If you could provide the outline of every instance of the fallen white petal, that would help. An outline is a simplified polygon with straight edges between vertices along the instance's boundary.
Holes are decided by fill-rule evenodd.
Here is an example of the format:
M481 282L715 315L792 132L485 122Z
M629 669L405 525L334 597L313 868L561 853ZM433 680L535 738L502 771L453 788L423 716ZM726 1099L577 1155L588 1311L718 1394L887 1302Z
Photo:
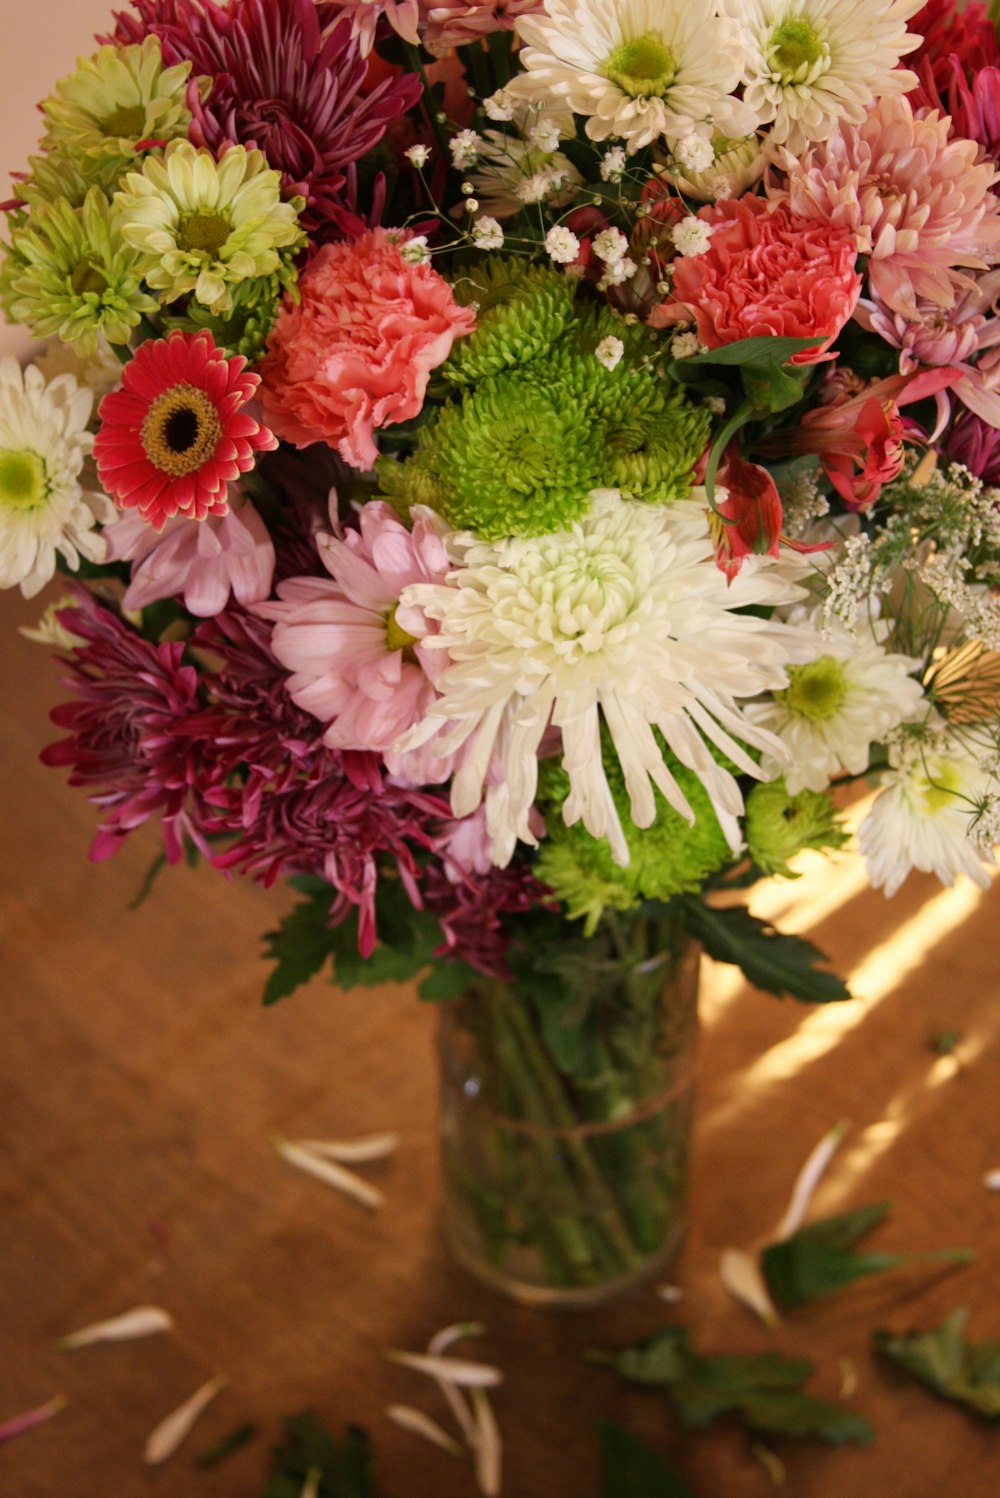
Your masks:
M179 1407L158 1424L147 1440L144 1452L145 1461L149 1464L158 1464L167 1460L180 1446L204 1410L226 1384L226 1377L217 1375L203 1385Z
M98 1342L131 1340L170 1330L174 1324L170 1315L163 1309L153 1306L140 1306L119 1316L96 1322L60 1339L56 1345L63 1350L72 1350Z
M858 1374L856 1366L852 1360L846 1357L841 1357L838 1362L841 1373L841 1386L839 1392L839 1398L843 1400L849 1398L855 1393L858 1386Z
M59 1394L44 1404L10 1418L0 1424L0 1443L7 1441L46 1422L66 1407L68 1401L65 1396Z
M752 1454L758 1459L765 1468L775 1489L781 1487L786 1483L786 1470L784 1464L775 1452L769 1448L758 1443L751 1447Z
M454 1456L461 1456L462 1447L435 1421L421 1410L405 1405L392 1405L387 1408L388 1417L402 1428L421 1436Z
M401 1351L389 1351L386 1355L388 1359L413 1370L454 1385L467 1388L483 1388L494 1387L502 1382L502 1375L499 1369L486 1364L441 1356L410 1353Z
M665 1284L658 1287L656 1292L660 1299L669 1304L676 1304L682 1299L683 1293L682 1289L676 1285Z
M280 1136L275 1136L274 1143L276 1149L283 1159L350 1197L371 1210L376 1210L382 1206L384 1198L381 1192L353 1172L331 1160L323 1159L300 1145L294 1144Z
M442 1354L457 1341L468 1338L482 1336L486 1330L483 1324L474 1322L452 1324L442 1329L433 1336L428 1344L427 1351L430 1355L438 1355Z
M320 1467L311 1467L308 1472L305 1483L301 1491L300 1498L318 1498L322 1475Z
M810 1154L797 1177L787 1210L773 1236L772 1241L781 1241L793 1235L803 1222L811 1200L823 1175L851 1125L843 1119L828 1132Z
M722 1251L720 1258L720 1274L725 1288L737 1300L749 1308L769 1326L775 1326L780 1319L768 1292L757 1258L743 1250L730 1248Z
M995 1191L1000 1191L1000 1169L989 1170L984 1176L983 1181L984 1185L990 1190Z
M399 1136L393 1132L358 1137L353 1140L306 1140L294 1141L295 1145L321 1157L330 1159L342 1164L368 1163L388 1157L398 1148Z
M477 1479L481 1492L488 1498L497 1498L501 1491L502 1443L499 1430L490 1401L482 1388L474 1388L471 1396L476 1420L475 1453Z
M464 1393L452 1383L437 1378L437 1384L467 1444L473 1447L476 1434L475 1420ZM442 1329L431 1338L426 1351L433 1356L441 1355L456 1342L465 1338L480 1336L486 1331L481 1323L455 1323Z

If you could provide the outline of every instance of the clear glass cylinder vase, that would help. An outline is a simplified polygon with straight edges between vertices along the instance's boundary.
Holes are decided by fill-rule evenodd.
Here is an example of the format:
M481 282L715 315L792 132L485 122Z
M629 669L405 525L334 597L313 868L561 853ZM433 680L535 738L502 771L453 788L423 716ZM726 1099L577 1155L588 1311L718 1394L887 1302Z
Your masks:
M445 1235L456 1258L471 1273L524 1305L588 1307L606 1302L666 1268L679 1246L684 1220L697 1029L698 950L667 914L617 920L614 942L582 957L579 940L563 955L557 950L537 954L537 969L511 983L484 979L443 1008L439 1032Z

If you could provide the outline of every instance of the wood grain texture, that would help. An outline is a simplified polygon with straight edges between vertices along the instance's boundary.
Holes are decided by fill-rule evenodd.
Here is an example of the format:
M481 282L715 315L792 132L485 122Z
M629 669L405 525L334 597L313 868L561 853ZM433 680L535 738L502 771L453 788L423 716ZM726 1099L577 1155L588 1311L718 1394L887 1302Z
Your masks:
M667 1452L701 1498L758 1498L771 1483L736 1429L683 1434L656 1395L628 1388L583 1360L587 1348L613 1346L680 1318L704 1351L777 1349L817 1361L816 1391L836 1397L842 1357L858 1369L857 1405L870 1415L878 1434L871 1449L784 1448L789 1498L992 1498L1000 1489L1000 1425L978 1424L870 1360L870 1329L935 1325L954 1304L967 1303L974 1337L999 1336L1000 1197L982 1187L983 1172L999 1165L997 895L941 906L934 881L913 878L893 903L868 892L851 899L812 932L846 973L907 928L868 987L875 993L833 1045L811 1010L740 989L707 972L691 1229L674 1277L685 1289L680 1307L666 1308L650 1289L598 1314L549 1316L509 1307L453 1269L439 1239L432 1012L394 987L343 995L319 982L272 1011L262 1011L259 939L287 899L202 869L171 871L140 910L127 911L158 844L148 828L104 866L87 863L95 815L82 794L36 762L59 690L49 653L16 635L41 609L8 594L0 605L4 693L3 1002L0 1014L0 1420L63 1390L72 1402L52 1423L0 1448L0 1494L7 1498L257 1497L282 1416L309 1405L331 1424L362 1423L373 1435L383 1498L472 1498L472 1470L388 1423L385 1405L412 1402L443 1419L435 1391L381 1357L389 1346L419 1348L445 1322L480 1318L489 1331L475 1352L502 1365L507 1378L495 1401L507 1445L507 1498L596 1498L595 1421L616 1419ZM891 1196L895 1208L874 1242L889 1249L972 1245L978 1262L961 1272L909 1271L867 1283L789 1317L772 1337L726 1297L716 1273L719 1250L764 1236L777 1222L803 1155L839 1117L854 1128L815 1205L822 1213ZM389 1201L375 1217L280 1162L267 1140L274 1127L293 1137L398 1129L404 1141L395 1160L369 1169ZM52 1342L72 1328L151 1300L175 1315L177 1335L62 1355ZM216 1371L230 1379L182 1452L161 1472L141 1468L142 1443L158 1420ZM196 1469L195 1454L246 1420L260 1426L260 1438L209 1474ZM935 1058L928 1037L947 1028L964 1034L957 1066ZM914 965L914 944L930 933L937 937Z

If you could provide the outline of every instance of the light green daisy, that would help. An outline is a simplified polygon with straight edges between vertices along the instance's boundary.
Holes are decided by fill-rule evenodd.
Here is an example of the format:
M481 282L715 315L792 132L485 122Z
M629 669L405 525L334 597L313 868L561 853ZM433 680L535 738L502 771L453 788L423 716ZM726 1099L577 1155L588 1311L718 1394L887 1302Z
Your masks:
M25 227L14 230L0 277L0 291L8 318L28 327L37 338L57 337L75 346L82 359L92 354L102 333L110 343L126 344L142 315L156 311L157 302L143 291L137 267L138 253L124 242L107 198L100 188L92 188L81 208L73 208L65 198L30 216Z
M220 317L233 311L233 289L244 281L277 273L281 264L281 249L296 249L306 242L296 214L302 200L281 201L281 173L268 167L263 153L236 145L229 148L218 163L207 150L199 150L185 140L168 144L162 159L146 158L142 172L129 173L115 199L126 240L139 251L146 284L162 293L161 301L170 303L187 294Z
M229 355L241 355L253 364L264 357L268 338L287 294L296 305L300 299L297 287L298 274L294 261L295 251L287 249L280 251L281 262L278 270L270 275L241 282L233 289L231 310L223 317L196 301L190 301L183 312L175 315L165 314L162 319L165 329L177 328L191 333L206 329L211 333L214 343Z
M23 200L32 211L38 211L60 200L66 200L72 208L80 207L94 183L95 173L91 170L88 178L84 171L89 165L87 157L75 154L67 148L60 148L43 155L28 157L29 173L26 178L15 182L17 198Z
M162 142L186 136L191 117L185 98L192 64L186 61L165 69L158 37L148 36L141 45L104 45L90 57L79 58L75 71L62 79L41 106L47 127L42 146L86 158L85 172L90 182L112 190L128 167L135 164L135 148L138 142L151 139ZM211 81L206 78L201 86L207 91Z

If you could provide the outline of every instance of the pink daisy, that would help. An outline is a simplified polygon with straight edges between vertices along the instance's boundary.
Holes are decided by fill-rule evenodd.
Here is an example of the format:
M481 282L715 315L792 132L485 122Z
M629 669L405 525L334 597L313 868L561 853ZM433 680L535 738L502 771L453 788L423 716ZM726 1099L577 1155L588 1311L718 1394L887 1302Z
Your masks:
M275 436L242 409L257 388L259 376L243 372L246 360L240 356L227 357L205 330L193 335L174 330L166 339L144 342L124 368L121 388L105 396L99 408L101 427L93 448L101 483L120 509L133 509L158 532L176 514L201 520L210 515L224 515L228 509L227 484L254 466L256 452L277 447Z

